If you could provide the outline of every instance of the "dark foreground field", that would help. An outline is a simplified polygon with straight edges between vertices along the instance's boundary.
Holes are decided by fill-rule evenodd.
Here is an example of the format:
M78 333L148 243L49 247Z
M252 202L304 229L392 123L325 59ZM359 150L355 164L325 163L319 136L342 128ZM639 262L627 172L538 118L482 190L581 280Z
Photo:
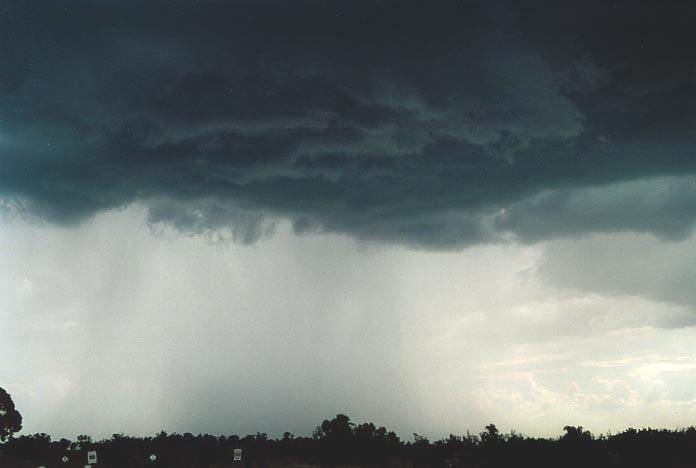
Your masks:
M595 436L581 427L565 426L564 435L556 439L531 438L515 433L503 434L491 423L480 434L451 435L447 438L433 442L415 433L412 441L402 441L395 433L371 423L353 424L346 415L337 415L334 419L322 421L311 437L297 437L287 432L279 439L272 439L261 433L244 437L160 433L153 437L137 437L115 434L109 439L94 442L89 436L81 435L74 442L66 439L54 440L44 433L12 438L0 446L0 468L51 467L82 468L87 464L87 452L96 451L99 459L94 468L168 468L311 467L513 467L521 466L546 467L683 467L696 465L696 427L673 430L629 429L619 433ZM242 460L234 462L234 449L242 449Z

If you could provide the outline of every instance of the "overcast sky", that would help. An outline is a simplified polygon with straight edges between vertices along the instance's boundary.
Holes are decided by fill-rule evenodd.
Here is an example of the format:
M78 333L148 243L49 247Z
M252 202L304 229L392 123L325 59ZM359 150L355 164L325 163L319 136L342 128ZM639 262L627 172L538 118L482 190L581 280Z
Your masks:
M314 426L338 413L388 426L407 440L414 431L436 437L482 429L489 422L530 435L557 435L569 423L600 432L635 426L686 427L696 419L696 130L695 3L684 1L585 1L581 2L367 1L19 1L0 0L0 317L0 381L24 416L24 433L45 432L56 435L172 432L310 434Z

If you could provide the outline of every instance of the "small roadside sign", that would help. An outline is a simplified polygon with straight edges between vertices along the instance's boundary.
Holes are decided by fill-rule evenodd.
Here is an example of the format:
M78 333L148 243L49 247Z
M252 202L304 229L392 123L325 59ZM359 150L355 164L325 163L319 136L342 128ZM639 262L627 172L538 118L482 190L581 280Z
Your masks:
M96 464L97 462L97 452L95 451L88 451L87 454L87 463L90 464Z
M234 449L234 456L233 460L236 461L241 461L242 459L242 449Z

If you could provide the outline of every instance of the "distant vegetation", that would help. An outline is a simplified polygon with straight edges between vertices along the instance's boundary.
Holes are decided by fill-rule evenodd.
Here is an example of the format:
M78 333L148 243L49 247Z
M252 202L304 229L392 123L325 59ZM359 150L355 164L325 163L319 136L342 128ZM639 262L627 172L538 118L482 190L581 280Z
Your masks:
M297 467L338 466L365 467L532 467L537 468L578 467L696 467L696 427L675 430L658 429L628 429L620 433L595 436L580 426L566 426L564 435L556 439L526 437L513 431L508 434L500 433L495 424L488 424L480 434L454 435L432 442L422 435L413 433L413 441L403 442L394 432L370 423L354 424L347 415L340 414L316 427L311 437L297 437L287 432L279 439L271 439L264 433L240 437L236 435L222 436L183 434L161 432L154 437L137 437L115 434L109 439L94 442L89 435L79 435L75 441L64 439L55 441L45 433L13 437L22 427L22 418L8 393L0 387L0 468L18 468L36 466L73 468L86 466L88 452L96 451L99 459L94 468L130 468ZM232 459L236 448L242 450L242 460L237 462Z
M629 429L617 434L595 436L581 427L566 426L564 435L557 439L532 438L515 433L503 434L491 423L480 434L451 435L447 438L432 442L423 436L414 433L412 441L404 442L393 432L370 423L353 424L348 416L339 414L331 420L324 420L311 437L297 437L287 432L279 439L270 439L263 432L243 437L161 433L153 437L135 437L117 434L106 440L94 441L87 435L78 436L76 442L65 439L54 441L48 434L37 434L10 438L0 446L0 462L10 466L10 460L18 460L15 466L78 467L85 466L87 450L98 451L99 462L94 468L147 467L198 468L244 466L248 467L315 466L413 467L591 467L687 467L696 464L696 427L676 430ZM234 448L243 449L242 462L233 463ZM156 454L156 460L150 461L150 454ZM61 461L62 457L69 457L67 462ZM23 466L22 461L32 463Z

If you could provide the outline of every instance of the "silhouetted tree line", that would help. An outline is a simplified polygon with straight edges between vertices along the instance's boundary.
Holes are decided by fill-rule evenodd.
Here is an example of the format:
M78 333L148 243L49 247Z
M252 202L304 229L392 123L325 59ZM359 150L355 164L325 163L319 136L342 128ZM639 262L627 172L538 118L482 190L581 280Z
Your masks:
M153 437L135 437L116 433L109 439L94 442L88 435L79 435L74 442L66 439L52 440L48 434L36 434L9 438L0 448L5 459L24 460L35 466L58 467L84 467L88 450L98 450L99 463L95 467L113 468L118 467L188 468L244 466L248 467L311 466L422 467L516 467L521 466L544 467L681 467L696 465L696 427L675 430L655 429L628 429L620 433L595 436L581 427L566 426L564 435L556 439L526 437L513 431L507 434L500 433L494 424L489 424L480 434L453 435L433 442L416 433L411 441L403 441L393 432L372 423L354 424L347 415L338 414L334 419L322 421L311 437L299 437L287 432L276 440L263 433L241 437L236 435L222 436L160 433ZM233 464L234 448L243 448L243 463ZM148 458L151 454L158 456L154 462ZM63 456L70 458L67 462L60 461Z

